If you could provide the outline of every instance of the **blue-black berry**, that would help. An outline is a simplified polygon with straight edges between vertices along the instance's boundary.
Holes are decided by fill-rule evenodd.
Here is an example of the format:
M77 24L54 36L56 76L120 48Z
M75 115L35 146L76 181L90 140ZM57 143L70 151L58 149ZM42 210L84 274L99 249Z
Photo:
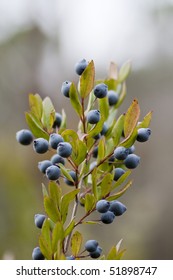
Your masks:
M75 68L75 72L79 75L81 75L85 69L87 67L88 63L85 59L82 59L82 60L76 63Z
M45 258L41 251L39 247L35 247L33 250L32 255L32 259L35 260L44 260Z
M129 154L124 161L125 166L129 169L133 169L135 168L139 165L140 161L140 157L138 155L134 154Z
M73 82L67 81L63 82L63 83L61 87L61 92L64 96L69 98L70 87L72 83Z
M46 169L46 177L50 180L57 180L60 176L61 175L60 168L57 166L53 165L49 167Z
M108 86L106 84L102 83L98 84L94 87L94 95L98 98L103 98L107 95L108 91Z
M111 200L110 205L109 211L113 212L115 215L115 216L119 216L123 214L127 209L125 205L119 201L117 200L113 201L112 202Z
M33 147L36 152L42 154L48 151L49 147L49 144L47 140L43 138L38 138L34 140L33 143Z
M16 133L16 138L19 143L23 145L28 145L32 143L33 139L33 135L30 130L26 129L23 129L19 131Z
M65 158L69 157L72 153L72 147L70 143L66 142L63 142L59 143L59 144L57 148L57 152L60 156Z
M93 124L95 124L99 122L100 118L100 111L98 110L92 110L88 112L86 117L88 122L88 123Z

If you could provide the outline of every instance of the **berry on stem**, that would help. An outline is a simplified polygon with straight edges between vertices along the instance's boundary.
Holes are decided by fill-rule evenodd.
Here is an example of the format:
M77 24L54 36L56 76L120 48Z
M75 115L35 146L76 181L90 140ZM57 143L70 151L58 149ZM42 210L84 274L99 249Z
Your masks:
M114 151L114 155L116 159L120 160L124 160L127 156L129 153L128 149L122 146L117 147Z
M98 110L92 110L88 112L86 117L88 122L88 123L93 124L95 124L99 122L100 118L100 111Z
M46 177L50 180L57 180L60 176L61 175L60 168L54 165L51 166L46 169Z
M99 200L96 204L96 210L100 213L104 213L108 211L109 209L110 204L107 200L103 199L101 200Z
M117 181L125 172L125 170L121 168L115 168L114 171L114 180Z
M33 135L30 130L26 129L23 129L19 131L16 133L16 138L19 143L23 145L28 145L32 143L33 139Z
M101 220L104 224L108 224L112 223L115 217L114 213L108 210L107 212L102 214L101 216Z
M44 174L45 174L47 168L52 165L52 162L49 160L44 160L40 162L38 162L38 167L40 171Z
M94 94L97 98L101 98L100 99L105 97L107 95L108 91L108 86L106 84L102 83L98 84L94 87Z
M95 240L88 240L85 244L85 249L89 252L93 252L97 249L98 245L98 242Z
M70 143L66 142L63 142L59 143L59 144L57 148L57 152L60 156L65 158L69 157L72 153L72 147Z
M69 95L70 87L72 83L73 82L68 81L64 81L66 82L63 82L61 89L61 93L66 97L69 98Z
M39 228L41 229L44 221L46 218L46 216L42 214L35 214L34 219L35 225Z
M39 247L35 247L33 250L32 255L32 259L35 260L44 260L45 258L41 251Z
M149 138L151 134L151 129L149 128L139 128L137 132L137 141L140 142L146 142Z
M34 140L33 143L33 147L35 151L36 152L42 154L48 151L49 145L48 141L46 139L42 138L38 138Z
M83 72L87 66L88 64L88 62L84 59L82 59L82 60L76 63L75 66L75 72L80 76Z
M139 165L140 161L140 157L138 155L134 154L129 154L124 161L125 166L129 169L133 169L135 168Z
M51 133L53 134L50 134L49 140L49 144L51 148L56 149L57 149L58 144L62 142L64 142L64 140L61 135L60 135L56 133Z
M109 210L115 214L115 216L119 216L123 214L127 209L125 205L119 201L117 200L113 201L110 202L110 206Z

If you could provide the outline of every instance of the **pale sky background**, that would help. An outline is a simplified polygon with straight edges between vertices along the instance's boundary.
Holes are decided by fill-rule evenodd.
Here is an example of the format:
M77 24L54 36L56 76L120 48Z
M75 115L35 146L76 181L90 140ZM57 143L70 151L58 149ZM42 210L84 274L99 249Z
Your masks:
M103 66L104 62L113 60L121 63L127 59L131 59L135 67L140 67L151 62L154 58L157 50L161 47L157 40L158 32L162 34L164 42L166 36L172 35L173 30L164 30L164 16L159 14L159 9L166 7L167 4L173 4L173 0L120 0L85 0L81 1L75 0L65 0L61 1L57 0L52 0L48 2L47 0L20 0L10 1L0 0L0 9L1 13L0 22L0 41L7 39L7 37L12 35L20 29L26 29L32 26L33 23L37 23L45 33L55 39L59 33L60 39L60 55L67 61L77 61L83 57L89 59L93 58L98 66ZM153 23L153 17L148 16L153 12L153 6L158 11L156 21ZM164 45L163 49L169 54L172 50L171 45Z

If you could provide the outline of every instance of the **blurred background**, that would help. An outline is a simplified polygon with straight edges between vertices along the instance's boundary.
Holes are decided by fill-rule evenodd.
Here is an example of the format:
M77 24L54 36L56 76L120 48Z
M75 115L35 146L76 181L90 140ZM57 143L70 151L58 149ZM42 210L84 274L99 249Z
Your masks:
M124 259L173 259L173 211L172 207L173 191L172 177L173 169L173 150L172 146L173 132L172 122L173 116L173 0L132 0L128 1L122 0L87 0L80 1L60 0L18 0L10 1L0 0L0 136L0 259L30 259L33 248L38 245L39 230L34 227L34 214L43 212L41 184L44 179L37 167L37 162L46 157L34 153L32 146L26 148L17 143L15 137L16 131L27 127L24 114L29 109L28 102L28 94L37 92L43 97L50 96L57 111L61 112L61 108L66 109L68 120L68 127L75 128L76 115L71 110L67 101L60 93L61 84L65 80L77 81L77 76L74 71L74 64L83 58L94 60L96 69L96 78L105 78L111 60L120 65L129 59L132 61L132 71L127 81L128 94L120 110L126 110L134 98L137 98L141 107L141 119L148 111L153 110L153 118L151 123L152 135L150 141L136 146L136 153L141 156L141 164L133 173L133 186L120 200L127 205L128 211L114 223L106 226L87 226L83 229L84 239L93 239L95 235L105 252L114 244L123 239L122 247L127 249Z

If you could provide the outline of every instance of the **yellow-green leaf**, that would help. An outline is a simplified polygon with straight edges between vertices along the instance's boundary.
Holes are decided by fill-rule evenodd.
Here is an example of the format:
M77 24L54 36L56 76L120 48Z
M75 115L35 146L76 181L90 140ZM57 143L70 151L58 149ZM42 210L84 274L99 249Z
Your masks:
M131 68L131 61L128 61L122 65L120 69L118 77L118 81L121 83L127 78L130 72Z
M45 138L47 140L49 139L49 135L48 134L42 127L40 123L34 116L34 115L31 114L33 113L27 113L26 111L25 115L26 121L31 131L36 138Z
M62 222L65 223L67 217L68 211L69 206L72 201L73 201L75 197L79 192L80 190L78 189L76 189L63 195L61 201L61 210Z
M133 132L137 124L140 114L140 108L137 100L135 99L130 106L127 111L125 115L124 124L124 132L125 138L131 137L130 136Z
M41 231L41 236L40 234L39 241L40 249L43 254L47 260L51 260L52 258L52 248L51 243L50 228L50 224L48 220L46 219L43 224Z
M72 83L70 87L70 91L69 94L71 103L73 107L79 116L80 118L82 115L82 107L80 102L79 99L78 93L76 87L74 83Z
M61 222L57 222L54 227L54 228L52 232L52 250L54 254L57 250L59 240L61 245L62 245L62 242L64 238L64 231L63 226Z
M62 220L61 219L60 213L58 209L55 205L53 199L49 197L44 197L44 205L45 211L50 219L55 223L58 221Z
M77 256L79 254L81 247L83 239L81 233L77 231L73 234L73 235L71 239L71 247L72 255Z
M49 97L46 97L43 101L42 103L43 107L42 118L42 122L44 126L49 132L52 127L55 119L55 110L51 100Z
M29 104L31 112L35 115L37 119L41 120L43 108L42 104L42 100L39 94L29 94Z
M85 196L85 209L86 213L90 212L95 206L95 199L93 194L91 194L87 193Z
M124 126L125 115L123 114L122 114L115 123L115 125L113 126L111 135L113 139L114 144L115 148L119 143L120 139L121 138Z
M132 184L132 181L129 181L120 191L108 197L107 198L108 202L109 201L115 200L123 195L129 188Z
M95 74L95 69L93 60L92 60L85 69L82 74L80 78L80 94L82 98L86 98L90 93L92 90L94 86Z

